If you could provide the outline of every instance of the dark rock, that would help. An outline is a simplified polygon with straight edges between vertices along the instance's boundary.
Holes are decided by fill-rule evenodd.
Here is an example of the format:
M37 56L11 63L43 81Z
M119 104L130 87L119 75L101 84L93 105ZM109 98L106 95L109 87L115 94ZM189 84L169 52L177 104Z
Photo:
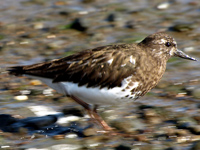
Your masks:
M23 119L17 119L13 117L10 115L5 114L1 114L0 117L0 129L5 132L11 132L18 133L22 131L27 131L28 134L33 134L37 133L46 135L51 136L64 134L69 133L74 133L78 135L80 137L85 137L84 133L83 132L87 129L92 127L92 125L87 126L82 128L78 123L74 122L71 123L70 126L61 126L55 123L59 117L63 117L63 114L50 115L39 117L30 117Z
M32 37L28 34L23 34L19 36L22 38L26 38L24 39L30 38Z
M106 19L106 21L110 22L114 22L116 19L116 15L112 13L113 14L109 14Z
M174 148L170 147L171 148L167 148L164 150L176 150Z
M127 146L121 145L120 145L116 147L115 146L115 150L131 150L131 148Z
M190 127L190 132L196 135L200 135L200 125L198 125Z
M136 28L135 22L133 20L129 20L131 21L128 21L125 23L125 27L128 28L132 29Z
M69 14L69 12L64 11L60 11L59 14L63 16L68 16Z
M4 131L7 131L8 130L8 126L9 126L14 123L18 121L19 120L15 118L8 114L1 114L0 117L0 129Z
M43 127L51 125L57 121L57 116L55 115L46 115L48 116L36 117L29 117L24 119L20 119L16 122L10 125L11 132L14 131L18 132L18 128L19 129L22 127L26 127L37 130L38 129L42 128Z
M69 28L73 29L83 32L84 32L89 28L85 26L82 19L78 18L77 18L71 23L71 27Z
M148 105L140 105L139 108L140 110L152 108L156 108L154 106Z
M97 1L95 0L82 0L82 3L91 3Z
M66 115L75 115L73 116L83 117L84 115L81 110L81 109L77 107L75 108L66 107L61 111Z
M170 30L179 32L183 32L193 30L195 27L193 23L178 23L173 26L168 29Z

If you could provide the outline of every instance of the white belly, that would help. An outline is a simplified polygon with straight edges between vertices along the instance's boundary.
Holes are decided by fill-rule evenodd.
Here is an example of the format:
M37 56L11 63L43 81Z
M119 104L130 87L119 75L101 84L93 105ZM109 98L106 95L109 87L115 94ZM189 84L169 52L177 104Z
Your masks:
M26 76L40 80L46 84L50 87L54 89L59 93L66 95L72 96L72 95L86 102L86 103L93 104L106 105L119 104L117 103L127 101L134 100L135 98L135 94L133 94L131 99L124 96L129 95L131 95L131 89L129 90L122 91L127 85L126 80L124 80L124 82L122 85L122 87L118 87L112 88L111 89L105 88L91 87L87 88L84 84L84 86L78 86L78 84L70 82L64 82L52 83L52 79L38 77L34 76L26 75ZM137 85L138 87L138 82Z

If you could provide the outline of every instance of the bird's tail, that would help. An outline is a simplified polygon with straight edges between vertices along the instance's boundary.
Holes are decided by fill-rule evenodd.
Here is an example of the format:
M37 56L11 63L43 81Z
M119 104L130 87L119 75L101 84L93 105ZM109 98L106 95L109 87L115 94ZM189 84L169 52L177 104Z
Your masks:
M24 74L25 72L23 68L23 66L15 66L13 67L9 67L4 70L8 72L7 73L18 76Z

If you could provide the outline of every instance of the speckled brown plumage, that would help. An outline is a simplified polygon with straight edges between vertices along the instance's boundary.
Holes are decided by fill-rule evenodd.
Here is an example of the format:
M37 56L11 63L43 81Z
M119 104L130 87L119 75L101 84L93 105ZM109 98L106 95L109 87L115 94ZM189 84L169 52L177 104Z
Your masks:
M141 89L147 88L147 91L153 87L154 87L163 74L166 66L166 61L171 56L167 55L166 58L161 59L154 56L155 55L148 51L154 45L150 45L150 47L145 47L148 45L154 40L160 37L148 37L139 44L124 44L103 46L89 50L83 51L73 55L60 59L45 63L41 63L27 66L18 67L14 67L9 71L14 74L27 74L31 75L44 77L53 79L53 82L67 81L71 81L79 84L79 86L87 84L87 87L95 87L99 86L100 88L105 87L112 88L116 86L120 86L123 79L133 74L132 81L136 81L143 82L144 86L138 87ZM131 54L136 60L135 64L130 63L130 58ZM173 42L173 38L167 37L169 42ZM112 63L110 64L107 62L111 59L113 59ZM160 73L157 71L161 69L162 70ZM123 64L127 64L126 65L122 67ZM147 92L142 92L145 94ZM133 89L133 91L137 89ZM157 53L157 51L154 52Z
M18 66L9 68L8 70L10 74L19 75L25 74L44 80L46 84L55 89L61 93L71 96L73 99L87 109L91 111L92 115L90 116L95 116L96 112L90 110L87 103L96 104L101 104L105 103L109 104L121 102L121 100L130 99L135 99L146 94L151 89L157 85L165 71L167 60L172 56L177 56L185 59L196 60L179 50L178 49L175 40L171 37L164 33L156 33L147 37L141 42L137 44L118 44L99 47L92 49L83 51L67 57L48 62L24 66ZM100 121L105 128L109 127ZM76 88L74 91L73 87Z
M83 51L74 55L69 56L58 60L54 60L50 62L37 64L28 66L18 67L13 67L10 73L17 74L26 74L44 77L53 79L53 82L67 81L71 81L79 84L79 86L87 84L87 87L95 87L100 86L100 88L108 86L108 88L112 88L116 86L121 86L122 80L132 74L136 71L135 66L129 62L129 56L132 55L139 58L136 45L128 44L122 44L120 45L112 45L100 47L94 49ZM111 59L113 59L112 63L110 64L107 62ZM122 64L127 64L123 67L121 67Z

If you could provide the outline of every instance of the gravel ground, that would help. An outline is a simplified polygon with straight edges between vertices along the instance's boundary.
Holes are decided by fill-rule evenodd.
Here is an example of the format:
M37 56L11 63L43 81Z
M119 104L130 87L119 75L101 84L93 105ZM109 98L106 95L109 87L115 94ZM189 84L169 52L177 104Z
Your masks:
M19 149L34 150L64 150L68 149L73 150L91 149L110 150L199 150L200 148L200 75L199 62L194 62L176 58L171 58L168 63L167 69L165 74L158 86L145 96L134 102L117 106L101 107L99 111L102 117L121 134L115 136L100 132L101 128L92 122L80 106L73 102L70 98L64 97L37 80L30 79L23 77L16 77L8 75L3 71L5 67L15 65L25 65L60 58L82 50L99 46L115 43L136 43L140 41L149 34L161 31L166 32L175 38L178 43L178 47L190 55L200 59L200 29L199 25L200 21L199 16L200 1L184 0L164 1L158 0L151 1L145 0L120 0L116 1L112 0L62 0L58 1L54 0L20 0L16 1L10 0L5 0L0 2L0 64L1 70L0 79L0 148L7 150L15 150Z

